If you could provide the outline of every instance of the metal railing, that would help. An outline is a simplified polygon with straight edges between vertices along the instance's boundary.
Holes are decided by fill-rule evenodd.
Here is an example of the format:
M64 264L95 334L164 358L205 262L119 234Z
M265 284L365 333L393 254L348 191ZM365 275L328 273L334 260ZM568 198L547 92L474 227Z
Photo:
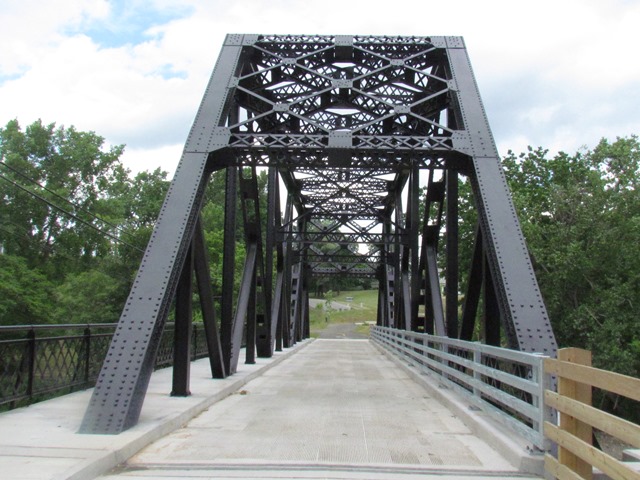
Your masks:
M41 325L0 326L0 408L4 410L26 405L51 397L94 386L117 324ZM156 368L171 366L173 359L173 323L168 323L164 331L156 360ZM202 324L194 323L192 335L192 359L202 358L208 355L205 335Z
M546 450L547 445L543 430L547 412L544 407L544 393L550 378L544 374L544 356L526 353L459 340L376 326L371 329L371 339L420 370L421 373L437 375L439 382L465 396L468 401L485 412L504 425L520 434L540 450Z

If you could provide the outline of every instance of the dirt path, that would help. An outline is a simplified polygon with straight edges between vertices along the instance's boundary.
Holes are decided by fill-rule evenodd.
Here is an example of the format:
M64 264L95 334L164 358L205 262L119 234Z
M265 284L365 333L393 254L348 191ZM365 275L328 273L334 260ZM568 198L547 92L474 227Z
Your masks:
M315 330L311 333L317 333L318 338L327 339L364 339L368 338L368 334L361 333L356 331L357 325L354 323L331 323L321 330Z

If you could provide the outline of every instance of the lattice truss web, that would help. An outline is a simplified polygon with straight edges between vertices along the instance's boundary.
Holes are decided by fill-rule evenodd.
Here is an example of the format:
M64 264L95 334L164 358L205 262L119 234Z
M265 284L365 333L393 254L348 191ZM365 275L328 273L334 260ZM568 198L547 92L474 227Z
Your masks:
M396 168L399 160L406 165L413 161L431 167L441 166L442 157L434 156L433 151L451 151L450 141L455 125L449 115L450 101L445 50L435 47L427 37L327 37L263 36L245 51L243 66L233 84L236 90L235 99L239 107L236 119L227 124L233 134L232 144L260 163L268 163L266 153L286 149L288 171L283 172L289 190L295 192L298 210L306 221L304 231L288 238L307 243L306 259L314 275L345 274L352 276L375 276L379 262L383 218L389 219L406 176ZM317 247L322 243L336 244L335 251L322 253ZM360 151L341 151L331 146L358 147ZM393 231L399 232L403 226L391 221Z
M427 43L398 45L391 50L369 43L365 37L360 44L357 37L352 46L336 47L332 39L314 44L312 49L305 44L262 41L256 45L238 80L237 94L238 102L246 108L247 117L233 126L238 132L326 134L335 131L347 130L360 135L401 135L422 136L441 135L452 131L446 125L446 108L448 104L448 83L445 77L442 51Z

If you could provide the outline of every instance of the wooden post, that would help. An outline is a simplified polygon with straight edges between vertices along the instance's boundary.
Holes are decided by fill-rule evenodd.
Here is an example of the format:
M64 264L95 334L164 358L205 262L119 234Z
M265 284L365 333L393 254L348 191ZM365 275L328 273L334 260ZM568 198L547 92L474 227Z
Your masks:
M592 386L559 377L558 382L558 394L575 400L591 406L592 400ZM588 444L592 445L592 429L591 425L579 421L574 417L566 414L560 413L560 428ZM566 466L578 474L586 480L592 480L592 466L564 448L559 447L558 454L559 463ZM591 366L592 358L590 351L577 348L566 348L558 351L558 360L587 366Z

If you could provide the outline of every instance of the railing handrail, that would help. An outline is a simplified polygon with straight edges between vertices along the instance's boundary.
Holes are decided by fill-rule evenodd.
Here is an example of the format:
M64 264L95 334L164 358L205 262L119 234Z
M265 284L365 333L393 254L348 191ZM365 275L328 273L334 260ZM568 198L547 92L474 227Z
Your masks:
M89 329L108 328L113 328L117 327L118 323L85 323L81 324L40 324L18 325L0 325L0 333L11 332L23 332L44 330L42 331L51 330L61 330L82 329L91 328Z
M640 401L640 379L592 367L591 362L591 352L570 347L559 351L559 359L545 359L545 372L558 377L558 393L549 390L545 391L545 404L560 414L559 423L545 422L545 435L559 446L557 458L548 453L545 456L545 467L549 473L558 478L576 478L591 479L595 467L612 479L640 479L640 472L630 464L618 460L593 446L592 441L594 428L604 432L635 447L640 449L640 426L592 406L592 388L594 387Z
M371 329L371 339L428 374L438 375L438 382L454 387L495 419L521 434L541 450L546 451L545 466L548 473L559 478L590 479L593 469L597 468L614 479L640 478L637 466L617 460L591 445L593 427L640 449L640 426L591 406L591 388L596 387L640 402L640 379L590 367L590 352L582 351L588 354L589 363L582 364L584 355L575 352L581 349L564 349L557 352L561 361L540 355L414 332L377 326ZM484 355L497 360L531 367L530 378L522 378L481 363ZM509 401L509 385L506 392L489 385L488 376L494 381L503 382L531 395L529 403L515 397ZM500 402L503 406L518 405L523 407L516 412L533 423L528 426L497 408L486 400ZM549 453L551 442L558 444L559 449L558 459ZM551 375L558 379L558 394L551 387ZM450 351L450 348L467 352L461 357ZM571 418L569 424L563 418ZM459 385L460 380L466 387Z
M640 401L640 379L621 374L584 365L553 359L547 359L545 362L545 371L550 374L556 375L574 381L624 396L633 400Z
M502 424L524 437L540 450L546 450L546 442L543 431L545 418L544 399L544 391L549 379L543 373L544 356L526 352L522 352L471 342L404 330L376 326L372 328L372 339L410 362L425 373L435 373L440 381L455 389ZM491 360L497 360L517 370L526 370L527 376L515 375L490 365ZM489 383L488 376L500 383L497 387ZM463 350L469 358L454 354ZM508 390L516 390L520 397ZM502 405L502 409L495 405Z
M8 332L19 332L55 330L60 330L87 329L116 328L119 324L117 323L84 323L62 324L33 324L11 325L0 325L0 334ZM165 327L173 326L174 322L170 321L165 323ZM202 322L193 321L193 325L202 325Z
M424 338L435 339L440 343L458 348L466 349L470 351L477 351L484 354L515 361L526 364L538 363L540 357L545 355L538 353L523 352L485 344L450 338L451 337L433 335L405 330L399 330L389 329L394 331L399 332L408 337L417 338ZM380 328L390 328L388 327L377 327Z

